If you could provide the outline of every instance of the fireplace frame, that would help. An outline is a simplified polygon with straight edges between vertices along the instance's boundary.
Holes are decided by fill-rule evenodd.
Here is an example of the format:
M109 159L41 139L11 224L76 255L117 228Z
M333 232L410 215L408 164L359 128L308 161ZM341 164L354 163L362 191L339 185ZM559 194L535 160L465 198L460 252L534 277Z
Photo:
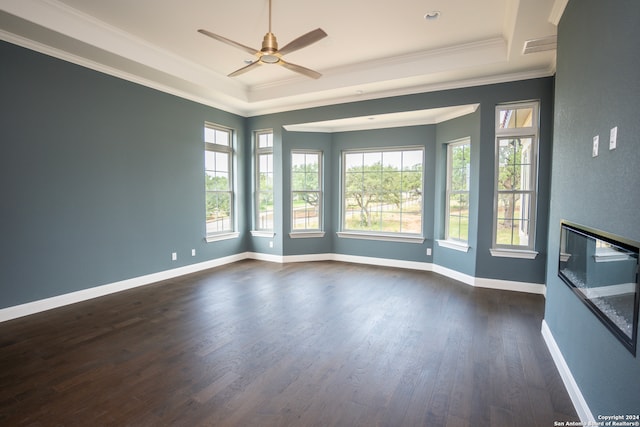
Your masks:
M640 243L611 233L562 220L560 230L560 250L558 266L558 276L623 345L635 356L638 342L638 314L640 302L639 258L640 250Z

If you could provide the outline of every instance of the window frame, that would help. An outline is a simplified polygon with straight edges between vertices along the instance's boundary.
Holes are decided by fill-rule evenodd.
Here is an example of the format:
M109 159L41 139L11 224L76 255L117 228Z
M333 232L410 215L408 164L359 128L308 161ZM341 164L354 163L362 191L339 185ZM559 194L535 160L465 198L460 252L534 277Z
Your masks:
M391 241L398 242L422 244L425 240L424 236L425 214L424 200L425 160L426 150L424 146L416 145L411 146L390 146L349 149L342 149L340 165L341 170L340 181L340 220L338 236L344 238ZM416 233L402 232L389 232L349 229L345 227L346 215L346 201L345 196L346 172L346 157L348 154L361 153L365 154L368 153L405 152L403 151L421 151L421 176L420 181L422 194L420 200L420 232Z
M235 180L235 140L236 134L234 129L211 122L205 122L203 129L205 134L203 136L204 143L205 157L207 152L219 153L228 155L227 163L228 175L228 190L208 190L205 183L205 242L211 242L239 237L239 232L237 232L236 197ZM229 195L229 228L209 233L206 222L206 202L207 196L210 192L221 193L225 193ZM228 133L228 145L221 144L207 140L206 129ZM205 181L208 172L206 159L204 163Z
M466 232L467 238L465 239L450 236L450 197L452 193L459 194L467 194L469 208L470 210L470 197L471 193L470 189L471 151L471 139L469 136L448 142L447 147L446 162L447 160L446 171L445 200L445 216L444 239L462 247L468 249L469 237L469 222L471 217L469 212ZM452 152L455 147L468 146L468 151L469 155L467 161L467 186L466 190L452 190L453 162L453 157Z
M537 217L536 219L538 191L538 168L540 121L540 101L526 101L520 102L497 104L495 110L495 147L494 160L495 164L494 173L493 229L491 253L493 256L530 259L535 259L538 253L535 248ZM509 139L531 139L531 145L528 184L529 189L509 190L499 189L500 164L500 142ZM501 194L515 194L528 195L530 200L528 208L528 245L498 244L498 228L499 202ZM500 112L507 110L527 109L532 108L532 115L531 126L510 128L500 128Z
M324 217L323 213L324 207L324 176L323 151L310 149L291 149L290 185L291 215L290 238L324 237ZM294 177L293 158L295 154L302 155L317 155L318 159L318 186L316 190L307 190L309 189L300 190L294 189ZM294 228L295 223L294 200L295 193L302 193L300 192L308 193L312 192L317 193L318 205L318 228Z
M274 196L274 184L275 174L273 158L274 153L273 146L273 128L254 131L255 156L254 183L254 211L253 220L254 226L251 235L262 237L272 237L276 234L274 233L275 221L275 202L272 212L271 210L272 220L270 228L261 226L261 214L260 205L261 195L265 193L271 193L272 200ZM263 155L271 155L270 171L272 182L272 187L270 191L265 191L261 190L260 181L260 160ZM271 135L267 139L269 143L265 146L260 147L260 138L264 135Z

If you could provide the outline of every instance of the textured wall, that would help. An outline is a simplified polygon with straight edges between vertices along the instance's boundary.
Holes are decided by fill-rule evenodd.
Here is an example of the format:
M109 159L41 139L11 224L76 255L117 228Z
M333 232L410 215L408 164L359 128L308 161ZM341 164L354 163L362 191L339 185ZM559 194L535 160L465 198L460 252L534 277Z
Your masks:
M2 196L0 278L0 308L204 261L245 251L244 238L212 244L204 243L204 158L203 127L206 120L237 129L239 141L244 140L243 118L108 76L5 43L0 41L0 145L0 192ZM171 261L171 252L178 252L178 261ZM239 227L245 231L246 225L242 216ZM191 249L196 249L196 257L191 257Z
M640 408L640 359L631 355L557 276L560 221L564 219L640 241L640 223L637 216L640 206L640 121L637 116L640 109L640 31L637 21L640 16L640 3L633 0L620 0L604 4L596 0L571 0L568 5L559 26L559 37L554 128L554 141L547 280L546 321L594 416L622 414L637 414ZM618 147L612 151L608 150L609 130L618 125ZM600 135L600 155L592 158L592 137Z

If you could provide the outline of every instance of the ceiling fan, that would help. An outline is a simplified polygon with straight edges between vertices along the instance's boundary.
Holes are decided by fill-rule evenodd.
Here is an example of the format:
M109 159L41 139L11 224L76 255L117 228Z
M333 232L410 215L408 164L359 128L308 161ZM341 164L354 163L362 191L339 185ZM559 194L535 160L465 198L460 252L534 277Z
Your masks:
M245 51L256 56L256 60L241 68L229 74L228 77L234 77L254 69L263 64L277 64L293 71L315 79L321 77L320 73L305 67L284 61L282 57L287 54L303 48L316 42L328 35L320 28L311 31L295 39L280 49L278 47L276 36L272 33L271 26L271 0L269 0L269 30L265 35L262 42L262 48L257 50L203 29L199 29L198 32L217 40Z

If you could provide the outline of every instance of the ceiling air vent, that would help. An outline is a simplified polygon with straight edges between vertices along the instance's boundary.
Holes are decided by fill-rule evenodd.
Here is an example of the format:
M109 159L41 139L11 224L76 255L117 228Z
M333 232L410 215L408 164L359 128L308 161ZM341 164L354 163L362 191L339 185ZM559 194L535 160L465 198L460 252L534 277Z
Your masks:
M552 35L554 36L549 36L525 41L524 45L523 54L529 54L537 52L547 51L551 50L555 50L557 46L557 35Z

